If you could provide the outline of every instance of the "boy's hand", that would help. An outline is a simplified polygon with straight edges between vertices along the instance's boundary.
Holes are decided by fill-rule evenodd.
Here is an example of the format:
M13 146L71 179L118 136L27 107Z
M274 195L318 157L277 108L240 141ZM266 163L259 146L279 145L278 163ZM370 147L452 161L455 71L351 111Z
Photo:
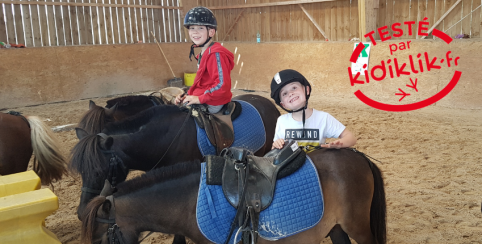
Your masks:
M339 140L338 140L325 144L321 144L320 147L325 148L331 148L338 149L343 148L343 143Z
M179 105L184 99L186 95L186 93L182 94L180 94L176 96L175 103L177 105Z
M272 149L276 148L278 149L282 149L284 145L285 142L284 139L277 139L277 140L273 142Z
M186 105L199 104L200 104L199 97L197 96L186 96L183 100L182 102Z

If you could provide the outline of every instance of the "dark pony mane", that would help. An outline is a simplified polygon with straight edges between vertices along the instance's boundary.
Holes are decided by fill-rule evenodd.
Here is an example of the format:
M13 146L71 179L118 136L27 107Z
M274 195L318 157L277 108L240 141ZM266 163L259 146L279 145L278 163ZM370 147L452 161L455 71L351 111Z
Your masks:
M91 133L100 133L102 129L105 125L106 124L113 121L113 118L106 118L105 112L104 108L97 105L96 105L91 109L90 109L82 116L81 120L78 124L78 128L79 127L85 130L90 134ZM105 121L108 120L110 121Z
M115 193L115 197L117 197L131 193L143 188L151 186L158 183L164 182L182 177L194 172L200 171L201 167L200 160L191 161L179 163L169 166L162 167L149 171L142 175L127 181L120 183L117 188L119 190Z
M177 114L181 114L181 109L175 105L159 105L147 109L134 115L129 117L122 120L107 124L103 132L110 135L114 134L125 133L133 133L138 131L139 127L148 123L152 119L159 117L163 117L168 118Z
M151 98L158 102L159 103L163 104L162 100L160 98L153 96L137 95L133 95L131 96L125 96L112 99L107 101L106 104L107 102L106 108L110 108L114 106L116 104L118 104L118 108L122 108L123 107L132 105L136 106L136 105L148 103L151 104L153 103L151 99Z
M94 134L83 137L74 147L71 152L70 162L69 166L69 170L72 172L82 173L86 175L88 179L95 179L98 177L107 177L106 172L109 164L108 160L104 156L102 150L98 145L100 137Z

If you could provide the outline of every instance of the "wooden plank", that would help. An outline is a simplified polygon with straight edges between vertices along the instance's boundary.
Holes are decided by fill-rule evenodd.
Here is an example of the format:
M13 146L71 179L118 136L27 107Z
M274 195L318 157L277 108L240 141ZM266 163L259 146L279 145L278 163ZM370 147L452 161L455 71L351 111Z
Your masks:
M337 41L337 18L336 20L337 12L337 6L336 2L332 2L334 3L331 3L331 12L330 14L331 18L330 23L331 21L330 29L331 27L331 33L330 40L335 41Z
M104 21L106 40L106 44L113 44L113 39L112 16L110 10L111 7L102 7L103 12L104 16ZM110 0L102 0L102 4L109 3Z
M352 5L351 9L352 13L352 17L351 18L353 23L352 24L352 28L354 36L355 37L360 37L359 30L358 25L359 27L359 23L358 8L358 0L352 0Z
M78 17L74 20L78 23L77 24L74 28L77 29L77 37L73 37L75 38L74 42L78 45L86 44L86 41L85 41L87 29L85 26L84 11L84 7L78 6L75 7L71 7L71 8L75 8L75 12L77 16ZM73 0L77 3L82 3L82 0Z
M113 44L117 44L122 42L120 42L119 31L119 26L118 21L119 23L117 7L109 7L109 11L111 18L112 38ZM109 4L114 3L115 3L115 0L109 0ZM149 3L153 1L152 0L149 0L147 4L150 5L152 5ZM149 12L151 12L151 17L152 15L152 9L149 9ZM150 19L152 26L152 16Z
M25 42L25 46L28 47L33 47L33 39L31 21L31 14L29 10L29 5L24 5L26 4L22 5L21 4L22 16L22 20L24 28Z
M312 3L314 4L309 4L313 6L312 7L311 11L313 19L317 22L321 30L322 29L323 30L324 29L320 26L324 26L324 11L322 11L321 7L321 3ZM324 35L319 31L314 31L313 36L313 40L316 41L324 41L326 38L323 36L327 34L325 32Z
M336 1L336 41L343 41L343 21L342 23L344 11L343 10L343 5L341 1Z
M416 21L416 24L421 21L423 21L424 18L427 17L427 0L418 0L417 9L418 9ZM418 36L418 30L417 32L418 27L413 31L415 32L414 34L417 40L418 39L422 36ZM430 20L425 20L428 21Z
M303 23L304 41L313 41L313 39L315 31L318 32L319 32L317 29L313 28L313 23L304 12L303 15ZM304 8L306 9L308 13L312 13L312 4L305 4ZM310 16L313 18L311 15Z
M461 4L457 4L449 14L445 17L444 22L444 31L445 33L453 38L458 34L462 34L461 31L461 23L456 24L455 26L453 25L461 19L462 9L462 3L464 2L460 1ZM446 0L446 8L452 5L455 1L456 0ZM453 26L451 29L450 27L452 26ZM447 30L449 27L450 29L448 30Z
M16 33L17 41L15 44L25 44L25 39L24 30L21 12L22 5L14 5L14 11L15 17L14 17Z
M234 23L232 23L229 29L226 33L222 41L224 42L225 41L227 37L229 37L231 33L235 27L239 20L243 14L245 10L244 8L238 15L234 21Z
M3 42L7 42L7 33L6 24L4 19L5 17L3 9L5 8L5 6L4 4L0 4L2 11L0 11L0 41Z
M435 8L436 0L427 0L426 7L425 16L421 16L421 20L422 19L427 16L429 23L428 29L429 28L434 24L436 20L434 20L435 16ZM419 38L421 38L420 36Z
M365 18L366 20L365 5L365 0L358 0L358 4L359 22L359 29L361 41L369 40L367 39L369 38L365 38L366 31L366 27L365 25L366 23Z
M269 8L263 8L262 17L261 17L263 25L262 26L261 40L264 42L271 42L271 36L270 19L271 9ZM266 2L268 0L262 0L262 2Z
M321 3L323 7L324 12L325 20L324 19L325 26L324 30L328 38L329 39L331 40L333 38L331 34L331 7L333 3L331 2L327 2L325 3ZM358 6L357 9L358 11ZM358 29L358 26L357 27Z
M254 24L255 28L253 31L253 41L257 42L258 35L259 33L260 38L260 42L263 41L264 41L261 36L262 23L261 18L262 13L263 9L261 8L253 8L252 10L256 11L255 12ZM259 3L259 0L253 0L253 3Z
M414 21L415 23L416 24L412 25L412 32L411 36L408 32L408 26L407 29L407 37L405 38L412 39L416 39L417 27L417 20L418 16L419 4L420 1L424 2L427 0L410 0L409 5L409 12L410 10L408 21Z
M451 11L462 1L460 0L459 0L453 4L439 19L428 31L428 33L432 33L430 32L437 27ZM440 30L443 30L443 28L437 28ZM425 36L421 38L424 39L425 37ZM444 4L444 10L445 8L446 4L445 6ZM443 25L441 26L443 27Z
M161 9L156 9L155 12L155 16L156 28L157 32L156 35L159 41L162 42L164 38L163 22L162 11ZM154 0L154 3L157 5L161 5L161 0Z
M248 8L269 7L279 6L294 5L308 3L326 2L331 1L337 1L335 0L309 0L289 1L280 1L276 0L274 1L264 2L256 4L246 4L242 5L240 4L236 5L220 6L211 6L208 8L212 10L225 9L237 9Z
M387 3L387 0L380 0L379 3L378 18L376 28L377 26L377 29L384 26L388 26L388 28L386 30L390 29L391 24L386 23L386 15L387 15L386 11L387 11L386 7ZM380 38L377 30L376 33L377 39Z
M137 5L133 4L134 5L125 4L127 5L121 4L104 4L100 2L102 1L97 2L87 3L63 2L52 2L32 1L30 2L22 0L0 0L0 3L17 4L39 5L56 6L79 6L84 7L88 6L97 7L121 7L142 8L165 9L179 9L179 10L183 8L175 6L174 6L142 5L141 4ZM334 0L329 0L332 1L336 1ZM322 0L325 1L327 0Z
M170 24L170 20L168 17L168 13L169 15L168 9L163 9L163 24L165 35L165 42L171 42L172 37L171 39ZM165 6L166 5L168 0L161 0L163 5Z
M475 10L472 14L471 29L471 38L479 38L481 37L482 21L482 15L481 17L482 11L482 7L479 7L479 8ZM473 9L477 8L480 5L481 5L482 1L478 0L473 2Z
M467 34L471 36L471 16L467 16L466 18L461 21L461 34ZM462 3L462 15L460 16L464 17L469 14L471 14L473 4L473 0L463 0Z
M47 6L45 5L36 5L38 6L39 24L40 35L42 44L42 46L49 46L49 36L48 31L49 33L47 22Z
M154 43L154 38L157 35L154 23L154 16L153 9L146 9L147 15L147 19L149 34L151 31L154 33L154 37L152 34L147 35L147 39L149 43ZM146 0L148 5L153 5L153 0Z
M4 4L5 8L4 7L5 13L6 22L7 40L4 40L8 43L16 43L16 37L13 14L13 5L11 4Z
M33 39L33 43L34 47L40 47L42 46L41 35L40 27L39 12L39 6L37 5L29 5L30 9L31 19L31 23ZM30 0L32 1L34 0Z
M73 45L72 40L72 36L74 29L70 24L74 24L75 29L77 27L76 22L72 23L70 19L71 17L72 9L68 6L57 5L53 5L53 9L55 18L55 25L58 42L58 45L62 46L69 45ZM61 2L64 0L53 0L53 2ZM75 0L70 0L73 2ZM69 7L70 9L70 14L69 11ZM62 9L65 8L65 12L64 9ZM75 19L75 13L74 16Z
M304 7L300 4L300 8L301 8L308 18L317 29L322 35L325 39L329 39L326 35L325 33L318 24L316 20L312 17Z
M65 45L79 45L79 30L77 20L77 7L71 6L61 6L63 7L62 11L63 19L62 19L64 27L65 35ZM66 0L70 2L75 2L75 0Z
M92 20L91 16L90 7L82 7L83 14L84 18L83 22L84 28L82 39L82 44L93 44L92 24ZM90 0L81 0L82 2L86 2Z
M130 16L131 12L131 8L121 8L123 9L122 13L123 11L122 17L123 15L123 23L125 27L125 34L124 39L125 37L125 43L133 43L133 42L132 22ZM121 0L121 2L122 4L127 3L128 0ZM159 40L162 42L160 38Z
M343 35L342 40L344 41L348 41L350 38L350 0L342 0L341 3L342 3L343 13L342 19L343 27Z

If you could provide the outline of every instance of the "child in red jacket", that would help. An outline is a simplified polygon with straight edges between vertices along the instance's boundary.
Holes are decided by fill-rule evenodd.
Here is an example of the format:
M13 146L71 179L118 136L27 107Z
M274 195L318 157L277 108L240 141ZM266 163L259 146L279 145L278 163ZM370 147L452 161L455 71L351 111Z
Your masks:
M187 105L196 104L206 104L209 112L213 114L219 112L224 105L231 101L232 94L231 91L231 80L230 73L234 66L234 55L228 50L218 43L213 41L212 38L216 33L217 23L213 13L208 9L204 7L195 7L186 14L184 21L184 25L189 31L189 36L194 43L191 47L190 58L194 55L194 47L202 47L201 53L195 57L198 61L198 70L193 84L189 90L187 96L179 95L176 98L176 104L183 103Z

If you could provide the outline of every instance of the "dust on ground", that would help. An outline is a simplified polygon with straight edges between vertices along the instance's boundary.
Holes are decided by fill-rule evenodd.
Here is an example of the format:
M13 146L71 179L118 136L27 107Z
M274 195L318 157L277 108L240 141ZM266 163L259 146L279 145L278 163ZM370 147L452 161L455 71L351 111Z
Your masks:
M340 98L325 96L311 96L310 105L315 108L330 113L354 132L358 140L356 148L381 162L374 161L382 171L384 176L387 201L387 234L388 243L482 243L482 216L480 203L482 199L482 155L479 150L482 146L482 114L480 110L451 109L433 106L410 112L399 113L380 111L367 106L355 98ZM75 244L80 242L81 223L77 218L76 211L80 196L81 178L72 174L53 184L53 189L59 200L59 209L46 219L46 227L56 235L62 243ZM51 127L77 123L88 108L89 100L77 101L11 109L27 115L35 115L41 117ZM61 143L62 154L68 158L70 151L78 141L74 130L55 133ZM166 244L172 241L172 235L156 233L146 238L142 243ZM91 99L98 105L105 106L105 102L113 97ZM254 94L270 97L267 92L255 92ZM238 90L233 94L241 94L246 92ZM332 243L328 238L321 243Z

